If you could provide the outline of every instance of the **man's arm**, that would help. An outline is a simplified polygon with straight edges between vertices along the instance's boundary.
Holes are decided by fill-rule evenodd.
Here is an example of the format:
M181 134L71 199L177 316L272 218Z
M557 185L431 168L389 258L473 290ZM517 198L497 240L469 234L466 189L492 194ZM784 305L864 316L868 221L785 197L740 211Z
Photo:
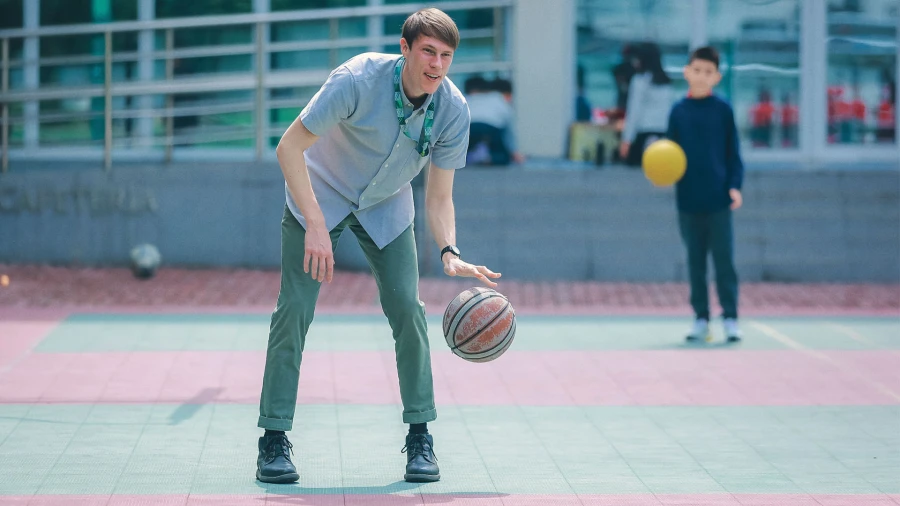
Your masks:
M289 191L306 222L304 261L304 271L320 282L331 282L333 275L334 261L331 242L324 216L313 191L305 158L303 153L320 138L310 132L298 116L282 136L276 149L277 157Z
M426 192L426 210L429 227L440 249L450 245L456 245L455 226L455 213L452 198L452 188L455 171L438 168L432 164L427 175ZM492 288L498 285L487 278L499 278L502 274L492 272L484 266L476 266L463 261L450 252L443 254L444 273L451 276L475 277Z

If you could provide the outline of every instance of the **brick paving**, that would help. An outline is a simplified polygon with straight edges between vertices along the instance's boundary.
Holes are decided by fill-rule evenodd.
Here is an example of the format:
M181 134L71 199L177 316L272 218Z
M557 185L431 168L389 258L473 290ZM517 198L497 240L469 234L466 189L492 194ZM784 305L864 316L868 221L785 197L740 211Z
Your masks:
M0 307L11 308L167 307L213 308L244 307L271 308L278 294L280 274L277 270L219 269L187 269L163 268L151 281L136 280L125 268L78 268L31 265L0 265L0 274L9 275L10 285L0 288ZM683 314L687 309L688 285L681 283L537 282L504 279L497 288L510 299L518 312L587 313L644 312ZM878 314L900 314L900 284L811 284L747 283L742 285L741 308L743 313ZM323 286L318 307L320 311L375 311L379 310L377 288L373 278L367 273L338 271L333 282ZM440 311L458 292L475 284L472 280L444 278L423 278L420 283L421 297L430 311ZM715 305L715 290L710 291Z

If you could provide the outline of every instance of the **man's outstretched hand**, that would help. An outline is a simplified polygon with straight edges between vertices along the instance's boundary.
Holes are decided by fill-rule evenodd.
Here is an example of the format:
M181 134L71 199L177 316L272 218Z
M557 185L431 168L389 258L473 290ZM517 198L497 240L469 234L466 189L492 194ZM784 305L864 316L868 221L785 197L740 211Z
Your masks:
M489 287L494 288L499 285L490 279L496 279L501 277L501 273L496 273L484 266L477 266L466 262L451 255L446 255L449 259L444 261L444 272L449 276L468 277L472 277L476 278Z

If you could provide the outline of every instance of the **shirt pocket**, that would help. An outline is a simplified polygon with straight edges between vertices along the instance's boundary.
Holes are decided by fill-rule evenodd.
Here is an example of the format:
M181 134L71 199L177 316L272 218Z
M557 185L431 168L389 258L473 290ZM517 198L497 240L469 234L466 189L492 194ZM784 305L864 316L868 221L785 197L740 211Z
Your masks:
M405 143L402 147L409 150L404 161L401 165L401 169L397 174L399 187L411 181L427 164L431 158L430 152L434 147L429 145L429 155L422 157L417 150L417 141L407 138L404 134L403 138Z

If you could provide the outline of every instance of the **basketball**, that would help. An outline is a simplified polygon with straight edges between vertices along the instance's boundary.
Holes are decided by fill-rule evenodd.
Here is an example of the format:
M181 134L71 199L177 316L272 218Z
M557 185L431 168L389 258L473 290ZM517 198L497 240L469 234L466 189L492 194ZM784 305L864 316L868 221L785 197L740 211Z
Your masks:
M516 327L516 322L514 309L506 297L493 289L481 287L475 287L464 291L455 297L446 308L443 319L443 332L447 343L453 353L469 362L487 362L497 359L509 348L514 338Z
M686 157L684 152L678 144L668 139L660 139L650 144L645 150L642 157L642 164L645 175L654 185L663 187L673 185L683 177L686 169Z

